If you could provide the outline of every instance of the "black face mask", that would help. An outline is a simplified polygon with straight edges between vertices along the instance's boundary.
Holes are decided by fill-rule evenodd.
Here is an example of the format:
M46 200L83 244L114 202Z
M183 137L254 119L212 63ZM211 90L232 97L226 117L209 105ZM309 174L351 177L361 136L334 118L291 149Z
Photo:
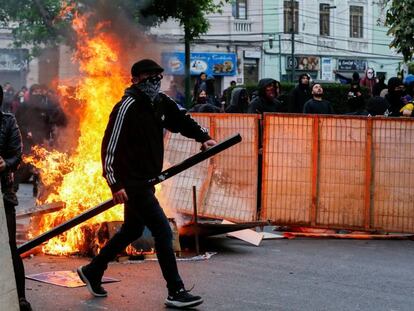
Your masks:
M405 95L405 91L403 90L396 90L392 91L390 95L394 98L400 98Z
M30 105L31 105L38 108L42 108L44 104L45 100L45 96L41 95L31 95L29 101Z
M160 90L161 84L161 80L163 77L162 75L158 75L156 76L148 77L148 78L144 80L137 84L137 88L139 89L148 96L151 100L152 101L157 97Z
M198 104L205 104L207 101L207 97L199 97L197 101Z

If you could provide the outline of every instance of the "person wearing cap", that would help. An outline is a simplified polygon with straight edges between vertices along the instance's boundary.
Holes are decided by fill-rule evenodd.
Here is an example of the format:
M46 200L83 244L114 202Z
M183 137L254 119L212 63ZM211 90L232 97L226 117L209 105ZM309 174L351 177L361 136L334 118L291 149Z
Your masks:
M17 197L14 188L14 178L13 174L16 170L22 159L22 143L21 134L14 116L10 113L5 113L0 110L1 127L0 136L0 176L4 207L6 218L10 249L11 253L19 302L20 311L32 310L30 303L26 300L25 293L25 275L23 262L17 250L16 237L16 212L15 208L18 204ZM0 107L3 102L3 91L0 85Z
M111 112L102 143L101 154L103 169L103 174L113 194L113 199L116 204L124 204L124 223L118 232L107 242L98 255L94 257L90 263L77 269L79 276L86 284L89 291L96 297L106 297L107 293L101 285L101 279L110 262L132 242L139 238L142 234L145 226L151 231L155 241L156 252L163 276L166 281L169 295L164 303L168 306L179 308L196 306L204 302L200 296L193 296L185 289L184 284L179 274L172 244L173 235L168 220L155 196L155 190L153 186L146 186L142 183L159 175L162 169L164 148L163 141L163 135L164 129L180 133L185 136L193 139L202 144L202 149L206 149L217 144L206 131L168 96L160 91L163 68L154 61L149 59L144 59L134 63L131 69L132 85L126 89L121 101L116 104Z

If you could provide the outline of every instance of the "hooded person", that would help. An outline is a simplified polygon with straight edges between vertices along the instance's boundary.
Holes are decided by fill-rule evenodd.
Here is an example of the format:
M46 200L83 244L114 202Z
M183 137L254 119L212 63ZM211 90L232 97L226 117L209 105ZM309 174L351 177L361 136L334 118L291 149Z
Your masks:
M364 109L365 107L365 102L360 85L356 82L352 82L349 90L347 94L347 104L349 109L351 113L357 112Z
M406 76L404 80L404 84L406 87L407 94L414 98L414 75L412 74L410 74Z
M196 100L194 104L189 111L190 112L210 112L212 113L221 112L220 109L211 102L211 98L207 96L207 94L205 90L200 90L197 96L196 95Z
M387 89L387 85L385 83L385 75L383 74L379 74L376 79L376 82L373 88L373 96L380 96L382 91L385 89Z
M393 77L388 80L388 92L385 96L385 100L386 99L390 107L390 116L396 117L401 116L400 110L404 105L402 98L405 94L405 87L401 79L397 77Z
M245 88L235 87L232 91L231 95L230 104L225 110L226 113L247 113L248 108L249 104L249 99L247 91Z
M367 68L364 78L360 80L360 86L365 87L368 89L368 94L372 97L374 85L376 84L375 76L375 72L373 68Z
M375 116L388 116L389 112L390 106L386 99L382 97L378 96L367 99L365 113L361 113L361 114Z
M282 104L277 98L280 94L280 83L274 79L268 78L264 78L259 81L258 86L258 90L257 95L251 102L248 108L248 113L259 113L261 114L265 112L282 112Z
M7 233L13 266L18 299L19 299L19 309L23 311L28 311L32 310L30 303L26 300L25 289L25 275L23 262L17 250L16 235L16 207L18 204L18 200L14 186L14 173L21 162L22 158L22 143L20 131L15 118L13 114L0 111L0 175L2 196L4 212L6 219L1 226L7 225ZM3 102L3 91L0 86L0 109ZM13 280L5 280L3 282L10 282Z
M298 79L298 84L291 92L289 96L289 101L288 112L295 113L302 113L304 105L308 100L312 98L310 86L310 76L306 73L300 75Z

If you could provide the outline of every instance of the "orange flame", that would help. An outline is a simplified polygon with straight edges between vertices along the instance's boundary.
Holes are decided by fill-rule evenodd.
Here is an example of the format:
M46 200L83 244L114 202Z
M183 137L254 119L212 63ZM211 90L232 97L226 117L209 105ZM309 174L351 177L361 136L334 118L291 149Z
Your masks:
M81 105L82 109L71 109L80 113L75 116L68 116L79 121L77 145L75 151L71 155L54 150L48 151L41 147L35 147L34 156L25 158L25 162L30 162L39 170L43 185L55 189L49 189L50 194L44 199L37 203L46 203L58 201L64 201L67 207L60 211L43 216L38 228L39 232L32 232L32 236L48 230L111 197L110 191L103 177L100 159L100 146L104 131L113 105L119 100L128 81L126 73L121 70L118 60L120 45L115 36L103 31L104 24L97 25L95 33L87 34L87 17L76 14L72 26L78 36L75 60L79 62L81 77L76 88L75 98L77 104ZM50 254L67 254L79 252L79 246L84 238L82 231L78 226L51 240L43 247L43 251ZM99 222L123 219L123 212L121 206L117 206L104 213L97 216L86 223L90 224ZM63 96L62 107L69 105ZM63 92L67 88L61 88Z

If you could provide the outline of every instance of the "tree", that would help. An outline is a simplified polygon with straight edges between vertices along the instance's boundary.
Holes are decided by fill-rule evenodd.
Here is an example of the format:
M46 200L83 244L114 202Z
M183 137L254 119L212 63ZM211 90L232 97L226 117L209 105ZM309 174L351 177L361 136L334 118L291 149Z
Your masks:
M149 26L154 26L170 18L178 20L182 26L186 28L187 39L192 40L208 30L209 25L205 15L209 13L219 12L221 7L226 0L220 1L216 5L213 0L117 0L106 1L98 0L68 0L64 1L58 0L0 0L0 26L11 27L15 45L19 47L26 44L39 48L58 44L62 42L72 44L73 35L69 26L75 10L82 13L89 12L97 12L90 18L94 18L96 23L107 20L114 20L121 16L138 24Z
M58 0L0 0L0 25L7 26L11 25L15 46L20 47L24 45L32 45L32 54L37 55L44 46L55 46L63 42L73 47L75 37L69 25L74 12L97 12L91 18L95 19L95 24L101 21L113 21L127 19L141 25L152 26L159 24L171 18L177 20L184 29L184 38L186 54L186 97L188 106L190 95L190 42L208 30L209 24L205 16L210 13L221 12L221 7L231 0L137 0L113 0L109 1L97 0L68 0L64 1ZM112 25L118 25L115 21Z
M391 27L390 28L387 34L395 36L389 47L395 47L398 52L402 53L405 61L411 61L414 50L414 0L388 0L389 7L387 11L386 20L386 25Z

